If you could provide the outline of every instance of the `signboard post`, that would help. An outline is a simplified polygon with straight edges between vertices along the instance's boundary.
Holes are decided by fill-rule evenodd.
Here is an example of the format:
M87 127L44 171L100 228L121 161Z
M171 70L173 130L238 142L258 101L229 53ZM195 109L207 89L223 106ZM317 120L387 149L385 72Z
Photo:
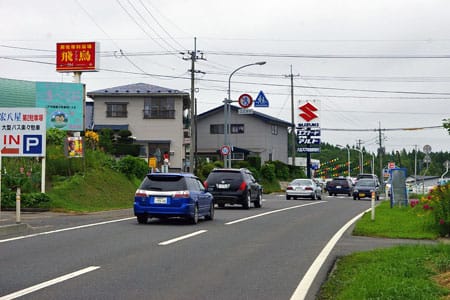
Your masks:
M297 135L297 143L300 147L297 148L297 152L301 152L302 153L306 152L307 156L307 178L311 178L311 153L320 153L320 142L321 144L320 133L321 135L320 129L319 116L317 112L319 110L318 108L319 100L311 102L307 102L299 106L298 109L302 112L298 115L300 118L300 122L296 125Z
M44 108L0 108L0 130L1 134L0 145L0 151L3 157L9 156L18 157L24 156L33 157L41 157L45 156L46 146L46 112Z
M3 157L43 157L42 161L41 182L41 192L45 194L45 163L46 141L46 112L44 108L0 108L0 171L0 182L1 180L1 161ZM16 194L16 222L20 224L20 187L18 186ZM1 207L1 189L0 191L0 209Z

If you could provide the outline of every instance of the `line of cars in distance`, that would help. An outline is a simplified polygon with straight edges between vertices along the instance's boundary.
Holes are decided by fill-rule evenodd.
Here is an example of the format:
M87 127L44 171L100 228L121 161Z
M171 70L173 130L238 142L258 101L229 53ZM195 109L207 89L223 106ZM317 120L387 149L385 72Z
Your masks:
M246 209L250 209L251 203L256 208L262 207L262 198L263 188L256 180L253 175L249 170L244 168L238 169L217 169L212 170L204 183L197 177L190 173L150 173L146 175L136 192L134 198L134 213L138 223L143 224L147 223L150 218L166 219L169 218L184 218L193 224L197 224L200 217L211 221L214 217L215 204L222 208L227 204L237 204Z
M322 189L330 195L328 196L336 196L339 194L344 194L349 196L353 196L353 200L364 198L371 198L374 191L376 200L379 200L380 188L380 184L377 176L373 174L359 174L356 179L355 184L350 178L340 177L332 178L331 180L327 181L325 186L316 179L295 179L289 183L286 189L286 198L287 200L299 198L309 198L313 200L322 199Z
M380 191L380 183L376 174L358 174L354 183L350 178L342 177L333 178L331 181L328 181L325 187L326 192L328 192L329 196L341 194L345 194L349 196L352 196L354 200L358 200L362 198L371 198L373 193L375 193L375 199L379 201Z

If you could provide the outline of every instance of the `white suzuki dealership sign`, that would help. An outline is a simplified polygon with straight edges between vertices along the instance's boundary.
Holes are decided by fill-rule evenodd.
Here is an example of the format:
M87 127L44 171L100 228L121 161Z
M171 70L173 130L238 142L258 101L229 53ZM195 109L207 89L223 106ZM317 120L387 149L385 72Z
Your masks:
M11 156L16 156L41 157L45 156L46 150L46 112L45 108L8 108L0 107L0 154L2 157Z
M307 101L303 103L303 101L299 101L299 105L298 108L300 113L297 115L300 117L296 127L297 137L297 152L302 153L306 152L315 153L320 153L321 136L320 123L319 110L320 104L320 100L315 100L311 101Z

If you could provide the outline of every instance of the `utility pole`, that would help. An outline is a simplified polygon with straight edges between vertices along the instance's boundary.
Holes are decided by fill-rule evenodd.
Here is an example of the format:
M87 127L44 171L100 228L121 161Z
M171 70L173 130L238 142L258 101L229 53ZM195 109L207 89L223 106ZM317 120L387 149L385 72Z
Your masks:
M384 183L383 158L384 153L384 149L382 143L382 139L381 122L379 122L378 136L379 140L378 139L379 147L378 151L379 159L380 177L381 182ZM385 192L385 186L386 185L382 184L381 188L383 192L384 190Z
M414 188L417 189L417 149L418 145L416 145L418 144L414 145Z
M191 73L191 82L190 101L191 99L189 116L190 118L190 124L191 140L190 145L189 164L191 173L195 173L196 168L197 150L197 100L195 97L195 73L205 73L194 69L196 60L200 59L204 60L203 53L197 50L196 43L196 37L194 37L194 50L188 52L188 57L183 57L184 60L191 60L191 69L187 70Z
M292 69L292 64L290 67L290 73L289 75L285 75L285 77L290 77L291 97L291 121L292 125L291 130L291 150L292 162L292 166L296 165L295 159L296 161L296 143L297 145L296 138L296 130L295 117L294 110L295 112L294 103L294 87L293 82L294 74L293 76ZM299 74L298 74L294 76L300 76Z
M362 141L363 140L359 139L357 141L357 148L360 153L359 159L360 165L359 163L360 169L360 174L362 174L364 169L364 167L363 152L361 148Z

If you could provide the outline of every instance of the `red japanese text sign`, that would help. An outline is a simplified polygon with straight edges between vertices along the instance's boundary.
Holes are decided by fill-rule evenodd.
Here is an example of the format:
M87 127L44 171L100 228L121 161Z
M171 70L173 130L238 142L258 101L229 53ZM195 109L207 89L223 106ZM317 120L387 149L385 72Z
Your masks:
M88 71L97 71L99 62L98 57L99 47L98 43L94 42L69 42L65 43L57 43L56 50L56 71L61 72Z

